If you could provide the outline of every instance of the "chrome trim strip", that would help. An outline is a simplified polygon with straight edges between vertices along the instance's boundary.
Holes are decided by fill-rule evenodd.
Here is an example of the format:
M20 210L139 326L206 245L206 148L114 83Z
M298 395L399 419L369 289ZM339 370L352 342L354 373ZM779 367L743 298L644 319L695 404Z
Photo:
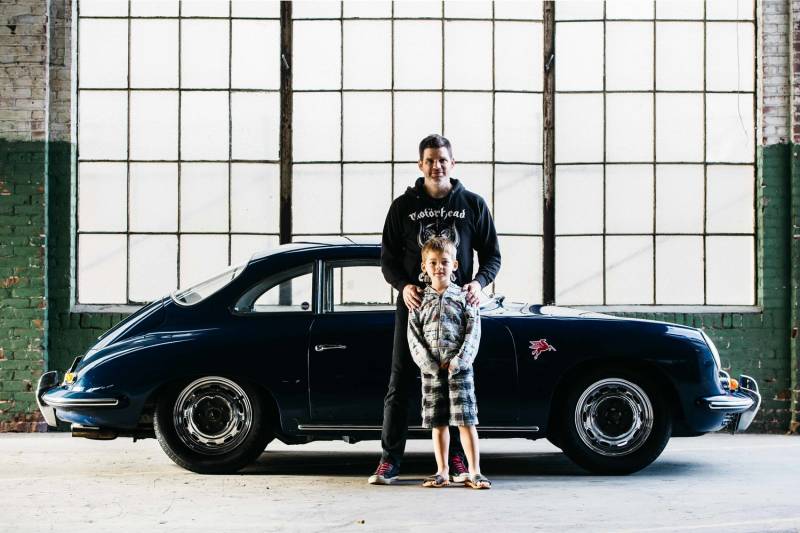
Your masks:
M742 409L746 409L752 406L753 400L749 398L744 398L740 399L736 398L732 398L728 400L710 400L708 403L708 407L713 410Z
M83 399L64 399L58 398L56 399L43 399L42 401L50 406L59 407L111 407L119 405L119 399L109 398L101 398L93 399L89 398Z
M381 426L367 425L333 425L299 424L296 429L301 430L328 431L379 431L383 428ZM537 432L541 429L537 426L476 426L481 431L508 432ZM428 431L431 429L420 426L409 426L408 430L415 431Z

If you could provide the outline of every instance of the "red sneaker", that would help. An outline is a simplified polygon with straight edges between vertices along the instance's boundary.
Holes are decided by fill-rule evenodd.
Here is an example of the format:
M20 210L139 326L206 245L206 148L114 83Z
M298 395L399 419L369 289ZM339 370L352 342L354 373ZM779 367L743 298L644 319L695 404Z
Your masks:
M371 484L388 485L397 480L399 475L399 467L389 461L381 460L374 474L368 478L368 483Z
M460 454L455 454L450 459L449 470L450 468L450 478L452 482L459 483L465 482L469 477L469 471L464 457Z

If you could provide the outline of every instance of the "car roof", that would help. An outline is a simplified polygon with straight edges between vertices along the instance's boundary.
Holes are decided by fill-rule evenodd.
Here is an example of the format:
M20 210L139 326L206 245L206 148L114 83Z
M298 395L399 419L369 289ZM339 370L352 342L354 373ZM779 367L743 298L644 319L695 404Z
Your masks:
M274 248L257 252L250 258L250 261L257 261L273 255L289 252L299 252L308 251L316 249L321 250L339 250L343 251L349 248L356 249L372 248L380 249L380 242L379 238L373 241L368 238L365 239L359 238L365 242L357 242L345 237L338 238L334 237L325 239L330 242L294 242L280 245Z

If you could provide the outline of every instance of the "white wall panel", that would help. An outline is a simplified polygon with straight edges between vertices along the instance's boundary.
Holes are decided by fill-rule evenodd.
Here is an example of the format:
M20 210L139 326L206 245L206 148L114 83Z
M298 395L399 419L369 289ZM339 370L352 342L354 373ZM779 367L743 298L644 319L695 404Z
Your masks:
M603 238L599 236L584 236L566 237L562 236L556 238L556 303L560 305L580 304L587 305L603 303L603 277L604 273L603 256Z
M653 165L607 165L606 170L606 209L606 223L605 228L607 233L652 233L653 229L654 205Z
M606 305L654 304L654 292L653 279L654 275L653 246L653 238L649 236L610 236L605 239L605 263Z
M78 231L125 231L127 227L127 171L125 163L79 163L78 168Z
M213 20L183 19L181 23L181 88L227 88L229 84L229 22L225 20Z
M180 223L181 231L194 232L228 232L229 216L229 207L228 203L229 191L228 165L224 163L182 163L181 168L180 191Z
M132 88L178 88L178 20L131 20L130 49L130 82ZM83 65L83 55L79 61ZM122 66L126 65L123 60Z
M178 163L132 163L129 170L130 176L129 195L130 199L129 214L131 232L176 232L178 225Z
M77 298L78 303L87 304L93 304L126 303L127 249L127 236L108 234L103 235L81 234L77 240L78 281Z
M167 295L177 289L177 255L178 237L174 235L131 235L129 242L129 299L133 302L146 303Z

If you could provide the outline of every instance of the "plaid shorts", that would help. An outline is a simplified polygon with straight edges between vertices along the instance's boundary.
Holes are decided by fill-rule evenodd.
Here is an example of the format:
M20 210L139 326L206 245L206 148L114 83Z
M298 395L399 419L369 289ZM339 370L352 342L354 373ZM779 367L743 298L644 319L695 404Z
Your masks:
M478 425L477 411L477 404L475 394L473 368L463 369L450 377L445 369L437 375L422 374L422 426L428 428L446 426L471 426Z

